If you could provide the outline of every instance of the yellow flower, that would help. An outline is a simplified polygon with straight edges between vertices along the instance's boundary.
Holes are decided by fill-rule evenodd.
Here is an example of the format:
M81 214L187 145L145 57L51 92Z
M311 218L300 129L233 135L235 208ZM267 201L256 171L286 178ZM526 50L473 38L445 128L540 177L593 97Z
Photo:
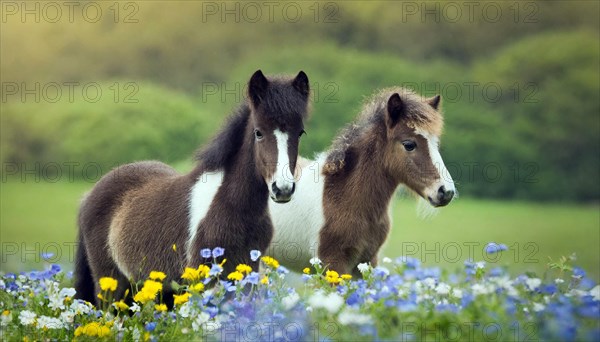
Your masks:
M10 313L10 311L8 310L4 310L2 313L3 316L8 316Z
M209 277L210 267L209 267L206 265L200 265L197 270L198 270L200 277L208 278Z
M225 259L227 258L223 259L221 263L218 265L222 266L226 263L227 259Z
M326 275L325 277L326 281L332 284L336 284L340 282L339 274L335 271L331 270L327 270L329 271L326 271Z
M261 284L265 284L265 285L269 283L269 278L266 276L264 276L261 280L261 282L260 280Z
M242 273L238 271L233 271L235 272L232 272L226 277L231 280L238 281L242 280L244 276L243 273Z
M121 301L115 302L114 301L113 305L117 310L121 311L125 311L129 309L129 307L123 300L119 300Z
M205 287L203 283L197 283L197 284L190 286L190 288L189 289L196 292L200 292L204 290L204 286Z
M155 310L159 312L163 312L167 311L167 306L164 304L156 304L155 306Z
M172 250L176 252L177 251L177 247L176 244L173 244L172 246Z
M191 296L191 294L187 292L183 293L185 294L179 295L173 295L174 299L174 304L177 305L183 304L187 302Z
M101 293L98 293L97 295L97 299L98 298L103 301L104 301L104 298Z
M341 277L343 280L350 280L352 277L352 275L348 274L342 274Z
M280 266L278 261L277 260L273 258L268 256L265 256L260 259L268 266L275 269L279 267Z
M134 300L143 304L154 299L159 292L162 291L163 287L162 283L151 280L146 280L141 290L134 296Z
M184 270L184 272L181 277L183 279L189 280L191 281L198 280L200 277L200 273L199 269L189 268L191 267L186 267Z
M150 333L148 332L147 331L144 335L144 340L145 342L150 340Z
M240 272L241 273L245 273L246 275L252 272L252 268L248 265L244 264L240 264L236 267L236 271Z
M104 291L115 291L117 287L117 283L118 283L116 279L109 277L103 277L99 279L100 288Z
M155 293L155 294L161 291L162 291L163 287L162 283L151 280L147 280L144 282L143 291L144 289L147 291Z
M303 269L303 273L306 274L310 274L310 268L307 267Z
M110 330L109 326L100 324L96 322L92 322L87 324L83 326L78 327L75 331L75 336L79 336L83 334L92 337L104 337L110 335Z
M166 278L166 274L162 272L158 271L151 271L149 277L149 279L161 281L165 279Z

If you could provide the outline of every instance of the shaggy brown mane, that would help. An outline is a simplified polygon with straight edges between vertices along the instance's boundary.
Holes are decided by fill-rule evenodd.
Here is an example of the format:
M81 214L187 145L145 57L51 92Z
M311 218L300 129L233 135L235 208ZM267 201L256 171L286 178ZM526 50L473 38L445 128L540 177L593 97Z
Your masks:
M327 154L324 170L327 174L334 174L340 171L347 165L352 146L354 146L364 132L368 131L374 126L385 125L386 105L389 98L395 93L399 94L406 109L408 120L404 123L409 127L416 129L422 129L431 133L437 136L441 135L443 127L443 118L440 111L436 111L427 104L426 99L408 89L400 87L382 89L367 99L359 116L355 121L342 128L334 140Z

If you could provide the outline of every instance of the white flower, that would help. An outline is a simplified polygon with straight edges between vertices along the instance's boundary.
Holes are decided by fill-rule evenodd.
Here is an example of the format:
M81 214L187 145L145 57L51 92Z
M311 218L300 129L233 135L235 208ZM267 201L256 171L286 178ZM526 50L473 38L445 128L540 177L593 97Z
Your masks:
M561 284L565 282L562 278L556 278L555 281L556 284Z
M393 261L388 257L384 257L382 260L383 263L390 263Z
M19 319L22 325L29 325L34 323L37 316L34 312L26 310L23 310L19 315Z
M436 281L434 278L428 277L423 280L423 284L430 289L433 289L435 287Z
M358 270L362 273L364 273L370 270L370 265L367 263L361 263L357 265Z
M299 300L299 295L295 292L294 292L290 294L283 298L282 298L281 302L285 309L285 310L289 310L293 308Z
M322 261L317 257L314 257L309 260L310 264L314 266L319 265L321 265Z
M589 291L589 293L593 298L596 301L600 301L600 285L596 285L594 288Z
M533 303L533 309L535 312L539 312L544 310L545 308L546 307L542 304L538 303Z
M476 269L481 269L485 268L485 262L483 261L478 261L480 262L476 262L475 265Z
M61 312L60 317L62 321L65 325L72 323L73 323L75 314L73 311L70 310L68 311Z
M471 286L472 292L473 290L473 295L484 295L492 293L493 291L490 286L486 286L481 284L475 284Z
M76 293L76 290L73 288L62 288L59 293L59 296L63 298L70 297L74 297Z
M73 311L75 315L83 314L87 314L90 312L91 308L91 304L88 303L84 301L77 299L70 305L70 309Z
M435 289L436 293L440 295L446 295L450 293L451 287L447 284L442 282L440 283L439 283Z
M541 281L539 278L528 278L525 282L529 290L533 291L540 286L542 282Z
M346 309L340 313L338 317L338 321L343 325L355 324L358 325L370 324L372 321L371 315L362 314L350 309Z
M12 319L12 314L10 311L7 315L1 314L0 315L0 326L5 327L3 326L7 326L11 323ZM0 329L1 330L3 330L4 329Z
M210 315L205 312L200 312L197 317L192 323L192 330L196 332L204 328L203 325L210 319Z
M135 301L130 307L129 309L133 312L136 313L134 312L138 312L140 311L140 307Z
M190 317L191 311L191 304L189 301L181 305L178 312L181 317L186 318Z
M336 313L344 303L344 299L339 294L335 293L331 293L326 295L321 291L316 291L309 299L309 304L314 308L322 308L326 309L330 313Z
M312 312L313 310L314 309L310 306L307 306L306 309L307 312Z
M63 326L62 321L57 318L50 317L46 316L40 316L37 321L38 323L37 327L43 329L61 329Z

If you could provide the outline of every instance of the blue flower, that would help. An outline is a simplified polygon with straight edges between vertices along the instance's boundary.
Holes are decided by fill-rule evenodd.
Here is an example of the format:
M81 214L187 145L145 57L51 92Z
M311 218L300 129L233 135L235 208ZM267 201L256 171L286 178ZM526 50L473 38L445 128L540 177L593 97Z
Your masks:
M253 250L250 252L251 260L253 261L257 261L260 256L261 256L261 252L257 250Z
M145 330L149 332L150 332L154 331L156 327L156 323L154 322L150 322L145 325Z
M218 314L219 310L217 307L211 306L209 307L207 307L205 311L210 315L210 318L213 318Z
M419 268L420 264L420 260L417 259L412 257L404 256L402 256L395 259L396 263L401 264L407 264L405 265L409 268L415 269Z
M586 274L586 272L582 269L579 267L574 267L573 270L573 276L578 277L584 277Z
M206 258L210 258L211 256L211 250L207 248L205 248L200 251L200 253L201 257Z
M51 252L46 252L48 253L41 253L41 258L45 260L47 260L53 258L55 254Z
M507 246L504 244L498 244L494 242L491 242L487 244L485 248L486 253L490 254L494 254L499 252L508 250Z
M236 286L232 283L228 281L222 281L224 280L220 281L220 282L224 289L228 292L232 292L236 290Z
M223 248L219 247L215 247L212 251L212 254L214 258L217 258L223 255L224 255L225 250Z
M220 265L216 264L213 264L209 272L209 276L215 276L219 274L223 271L223 269Z
M244 281L251 284L257 285L259 281L259 274L256 272L251 272L249 275L244 278Z

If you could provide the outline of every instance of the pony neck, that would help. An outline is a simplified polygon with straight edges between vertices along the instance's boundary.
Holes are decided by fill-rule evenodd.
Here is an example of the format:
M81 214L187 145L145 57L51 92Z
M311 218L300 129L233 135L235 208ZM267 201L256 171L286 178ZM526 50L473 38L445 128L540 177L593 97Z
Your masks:
M352 153L353 165L344 177L329 177L327 181L331 183L330 189L340 189L342 192L341 196L332 197L337 200L346 201L359 216L373 218L387 215L387 209L392 197L400 182L386 171L382 151L385 147L385 141L378 139L359 139L348 146L348 153Z

